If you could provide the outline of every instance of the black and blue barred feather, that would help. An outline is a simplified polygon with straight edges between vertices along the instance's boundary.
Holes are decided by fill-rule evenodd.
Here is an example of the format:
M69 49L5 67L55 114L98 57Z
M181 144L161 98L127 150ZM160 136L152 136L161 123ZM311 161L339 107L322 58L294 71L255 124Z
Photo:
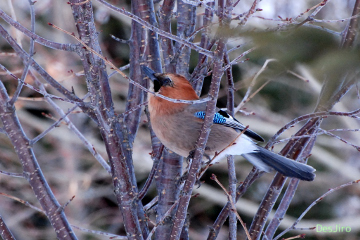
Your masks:
M220 113L216 113L214 116L213 121L213 123L218 124L225 124L226 122L226 118L222 115ZM204 119L205 117L205 112L201 111L200 112L196 112L195 115L197 117L201 119Z
M229 127L233 128L242 132L246 127L237 120L229 115L226 111L220 110L214 115L213 122L215 124L220 124ZM243 133L249 137L253 138L254 140L263 142L264 140L262 137L253 131L249 129L245 129L247 130ZM205 112L203 111L199 111L195 112L194 116L200 119L204 119L205 117Z

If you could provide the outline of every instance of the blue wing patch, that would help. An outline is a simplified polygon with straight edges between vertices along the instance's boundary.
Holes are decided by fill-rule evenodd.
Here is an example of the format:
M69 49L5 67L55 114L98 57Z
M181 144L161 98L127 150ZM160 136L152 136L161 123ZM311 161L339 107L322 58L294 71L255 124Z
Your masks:
M226 122L226 118L222 115L220 113L216 113L214 116L213 121L213 123L218 124L224 124ZM204 119L205 117L205 112L201 111L200 112L196 112L194 115L198 118L200 119Z
M205 112L201 111L197 112L195 112L194 116L200 119L204 119L205 117Z
M226 112L222 110L220 110L214 115L213 122L215 124L219 124L236 129L242 131L245 129L245 126L243 125L238 121L232 117ZM256 133L249 129L248 129L243 133L246 135L258 141L264 141L264 139ZM203 111L197 111L199 112L195 112L194 116L200 119L204 119L205 117L205 112Z

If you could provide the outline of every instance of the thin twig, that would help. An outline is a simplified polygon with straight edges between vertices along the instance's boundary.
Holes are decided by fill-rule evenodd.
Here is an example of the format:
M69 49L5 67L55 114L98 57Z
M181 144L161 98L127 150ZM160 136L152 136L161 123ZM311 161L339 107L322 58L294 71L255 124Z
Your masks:
M153 228L146 239L147 240L151 240L151 238L155 231L158 226L162 225L164 221L166 218L166 217L170 216L171 212L176 208L179 202L179 200L175 201L172 205L166 212Z
M13 106L20 94L22 89L27 75L30 67L31 61L29 58L28 61L27 61L22 75L20 79L22 80L18 81L18 85L16 90L13 96L9 102L10 105ZM27 0L29 1L31 20L31 32L35 33L35 13L32 0ZM30 46L29 55L32 57L34 54L34 39L31 38L30 41Z
M297 123L301 121L307 120L313 118L331 116L344 116L358 119L360 117L356 116L356 115L360 113L360 109L358 109L351 112L337 112L325 111L314 113L304 115L292 120L279 130L278 131L268 142L266 146L268 147L266 148L271 148L274 144L275 140L285 131L293 126Z
M125 70L130 68L130 64L128 64L119 68L120 71L125 71ZM110 78L117 73L119 72L116 71L114 71L108 75L108 78Z
M164 148L163 144L157 154L154 158L155 158L153 161L154 163L147 179L142 189L139 191L138 196L138 197L141 201L147 192L153 180L156 173L159 161L160 158L163 152Z
M87 233L90 233L99 235L107 237L107 239L114 240L127 240L128 238L129 237L117 235L101 231L93 230L88 229L74 225L70 225L75 229L77 229Z
M128 115L142 107L148 104L148 101L141 103L130 109L118 115L117 118L123 118Z
M348 145L349 145L353 147L358 151L360 151L360 147L347 141L339 136L338 136L334 134L329 131L323 129L319 130L324 133L341 141Z
M304 81L305 82L309 82L309 80L302 76L290 70L287 70L287 72Z
M107 172L111 174L111 169L109 165L105 159L97 152L95 148L85 137L78 129L70 120L63 111L52 99L48 98L47 99L47 100L54 108L63 119L68 125L69 129L76 135L77 135L84 145L95 158L102 166ZM86 96L85 94L84 100L88 96L89 92Z
M262 0L254 0L254 1L251 7L244 17L240 22L239 25L245 25L249 18L256 12L256 8L259 3Z
M59 209L58 207L57 212L63 212L66 207L72 202L75 197L75 195L73 196L63 205L59 206Z
M231 67L233 65L238 64L240 59L244 57L246 55L250 53L256 49L256 47L252 47L254 48L251 48L241 54L233 60L228 64L223 67L223 69L224 71ZM229 54L232 49L227 52Z
M88 229L74 225L70 225L75 229L77 229L87 233L90 233L99 235L104 236L108 239L113 240L127 240L128 238L129 237L117 235L101 231L93 230Z
M149 203L144 206L144 210L145 212L148 211L157 204L158 200L159 197L157 196L153 198Z
M214 240L216 239L221 228L225 222L229 214L231 205L229 201L223 208L218 216L216 220L210 229L207 240ZM263 172L258 171L254 166L253 168L249 174L243 182L237 187L236 196L236 201L238 201L252 184L265 172Z
M325 6L327 2L330 2L330 0L325 0L320 3L312 7L310 10L315 9L306 19L297 25L297 27L299 27L303 25L308 22L312 21L315 15ZM298 18L300 16L299 14Z
M327 20L313 19L309 22L313 22L324 23L343 22L354 19L360 17L359 13L358 15L355 15L351 17L334 20L329 20L331 19Z
M63 115L49 127L44 131L37 136L31 140L31 145L33 145L38 142L38 141L44 137L52 130L57 127L58 127L61 122L62 121L78 107L78 106L76 103L75 106L71 108ZM90 95L88 94L83 98L85 99Z
M24 175L21 173L14 173L1 170L0 169L0 173L6 175L19 178L24 178Z
M339 140L353 147L357 150L360 151L360 146L353 144L342 138L341 137L331 133L332 132L355 132L360 131L360 129L335 129L325 130L320 128L317 130L319 131L313 134L317 136L325 134L338 139ZM280 140L274 141L274 145L279 143L291 141L289 140L295 140L299 139L312 137L314 135L302 135L300 136L294 136L287 138L282 139Z
M79 101L74 101L70 99L67 98L63 98L55 95L49 94L48 93L37 88L23 81L22 79L18 78L11 72L1 64L0 65L0 69L1 69L7 73L10 76L15 79L19 82L20 82L27 87L32 90L39 93L45 97L47 97L58 100L75 104L80 103Z
M253 88L258 77L259 77L262 72L264 72L267 66L270 62L277 61L276 59L267 59L264 63L260 70L256 73L249 86L245 95L242 100L235 109L235 110L233 111L238 112L248 100L254 96L254 93L250 98L249 96ZM267 81L264 85L255 92L255 94L265 86L269 81Z
M232 208L231 210L235 213L244 230L246 235L248 239L251 239L250 235L245 223L243 221L239 215L236 210L236 207L234 201L233 202L232 198L226 190L226 189L220 182L217 178L215 174L212 174L212 175L211 179L215 181L222 189L223 191L227 196Z
M23 204L26 206L31 208L46 215L45 211L31 204L27 201L21 199L17 197L4 193L0 192L0 195L4 196L10 199L14 200Z
M121 43L128 44L130 43L130 40L121 39L111 34L110 33L110 37L116 41Z
M306 9L305 11L301 13L297 16L293 18L293 20L297 20L298 19L307 13L315 9L314 13L315 12L318 13L322 8L322 6L324 6L328 0L325 0L311 7ZM320 9L317 8L321 7L320 8Z

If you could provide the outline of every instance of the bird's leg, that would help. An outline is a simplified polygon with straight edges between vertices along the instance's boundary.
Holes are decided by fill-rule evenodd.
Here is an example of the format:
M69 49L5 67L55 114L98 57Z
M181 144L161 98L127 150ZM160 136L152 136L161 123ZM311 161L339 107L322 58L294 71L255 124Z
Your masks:
M187 170L188 171L192 162L193 158L194 158L195 150L191 150L189 153L188 157L186 159L187 164L188 164L186 168Z
M195 152L195 150L191 150L189 153L188 157L186 159L187 164L186 170L182 176L179 179L177 184L181 184L186 180L188 176L189 168L193 160ZM198 188L200 187L202 183L198 177L195 184L199 185L198 186ZM202 155L209 160L207 161L210 162L211 160L210 156L206 154ZM204 162L201 163L204 164Z
M188 171L189 170L185 171L183 175L178 179L177 184L178 186L184 183L188 176Z
M186 159L187 164L186 169L184 173L179 179L177 184L179 184L179 185L183 183L187 178L190 166L192 162L195 152L195 150L191 150L189 153L188 157Z
M209 161L203 162L203 166L204 165L206 164L206 165L210 163L212 159L210 156L204 153L203 157L204 157Z
M188 170L191 163L193 159L195 152L195 150L193 150L189 152L189 155L187 159L189 165L188 166ZM209 155L204 153L203 156L204 157L208 160L206 161L202 161L202 165L210 163L212 159L211 158ZM199 185L198 186L199 189L200 185L201 187L202 181L200 181L201 176L198 176L198 177L195 184ZM187 178L188 171L187 169L187 171L183 176L183 177L186 176Z

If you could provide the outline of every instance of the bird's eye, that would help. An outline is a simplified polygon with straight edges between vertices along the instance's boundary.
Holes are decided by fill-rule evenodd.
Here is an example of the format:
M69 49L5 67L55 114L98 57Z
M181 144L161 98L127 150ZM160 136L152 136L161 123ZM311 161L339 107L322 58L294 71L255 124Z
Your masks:
M172 80L168 77L166 77L162 79L162 85L165 86L170 86L168 85L172 86L173 85Z
M159 91L161 87L164 87L169 86L173 87L173 82L169 77L165 76L158 76L157 79L156 79L153 81L154 85L154 91L157 92Z

